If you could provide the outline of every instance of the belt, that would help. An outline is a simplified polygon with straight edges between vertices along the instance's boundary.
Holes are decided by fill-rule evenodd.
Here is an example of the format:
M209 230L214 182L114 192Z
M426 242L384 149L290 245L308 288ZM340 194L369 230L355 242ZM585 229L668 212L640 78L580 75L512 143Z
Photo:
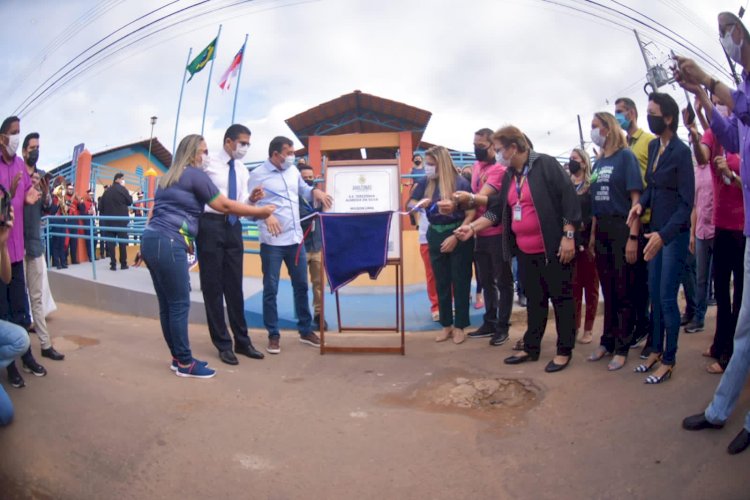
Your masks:
M202 216L200 217L212 220L218 220L226 222L228 218L228 216L224 214L218 214L206 212L200 215Z
M448 224L431 224L429 227L439 233L444 233L448 231L451 231L461 226L461 221Z

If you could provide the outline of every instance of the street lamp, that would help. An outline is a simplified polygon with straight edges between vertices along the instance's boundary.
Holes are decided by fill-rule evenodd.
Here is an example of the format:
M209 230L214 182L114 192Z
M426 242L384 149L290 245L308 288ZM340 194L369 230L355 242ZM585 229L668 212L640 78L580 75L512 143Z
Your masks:
M149 143L148 154L148 163L149 163L148 167L150 167L151 159L151 151L152 147L153 135L154 126L157 120L157 116L152 116L151 118L150 116L151 131Z

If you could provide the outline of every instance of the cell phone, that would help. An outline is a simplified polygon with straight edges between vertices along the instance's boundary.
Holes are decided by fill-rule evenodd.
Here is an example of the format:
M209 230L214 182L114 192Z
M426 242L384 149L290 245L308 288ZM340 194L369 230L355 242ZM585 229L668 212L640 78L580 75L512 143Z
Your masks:
M9 193L4 186L0 185L0 227L4 227L10 219L11 198Z
M692 125L695 121L696 115L694 110L692 104L688 98L687 112L688 110L688 117L687 119L688 125Z

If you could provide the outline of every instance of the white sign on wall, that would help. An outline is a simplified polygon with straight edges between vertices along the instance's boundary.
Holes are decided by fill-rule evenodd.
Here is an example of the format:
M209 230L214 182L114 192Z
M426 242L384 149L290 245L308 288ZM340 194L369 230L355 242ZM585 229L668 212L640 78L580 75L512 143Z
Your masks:
M355 161L350 164L341 162L328 166L326 172L326 192L333 197L333 205L330 211L340 213L367 213L400 210L400 177L399 168L396 163L375 162L371 164L362 164L366 161ZM397 259L401 257L400 240L401 222L399 214L394 214L391 221L388 245L388 259Z

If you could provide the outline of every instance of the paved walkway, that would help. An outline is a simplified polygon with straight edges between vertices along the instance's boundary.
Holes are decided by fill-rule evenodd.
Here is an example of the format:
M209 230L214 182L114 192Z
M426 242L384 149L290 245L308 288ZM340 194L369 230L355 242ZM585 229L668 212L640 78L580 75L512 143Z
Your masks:
M62 304L49 321L58 348L68 356L64 362L45 362L50 374L44 378L26 377L28 386L21 390L7 388L17 408L17 421L0 433L0 499L86 500L113 499L380 499L384 498L477 499L748 499L750 452L732 458L725 451L750 406L750 391L745 392L735 414L723 430L689 433L679 428L682 417L703 409L719 379L706 373L700 352L708 344L714 324L714 310L709 313L706 333L681 336L678 364L673 379L660 386L644 386L642 375L633 373L634 358L622 372L607 373L605 363L588 363L583 359L592 347L577 347L571 367L560 374L544 374L544 363L554 355L554 335L551 322L540 362L513 367L501 364L511 344L491 349L483 339L458 345L433 343L431 332L410 332L407 341L407 355L319 355L317 351L296 341L293 331L282 334L282 354L257 361L243 358L236 368L219 363L203 324L190 325L195 356L209 360L220 373L212 380L178 379L168 368L169 359L157 321ZM477 409L460 407L489 386L492 393ZM263 345L264 333L253 329L255 344ZM521 323L512 328L512 341L521 336Z

